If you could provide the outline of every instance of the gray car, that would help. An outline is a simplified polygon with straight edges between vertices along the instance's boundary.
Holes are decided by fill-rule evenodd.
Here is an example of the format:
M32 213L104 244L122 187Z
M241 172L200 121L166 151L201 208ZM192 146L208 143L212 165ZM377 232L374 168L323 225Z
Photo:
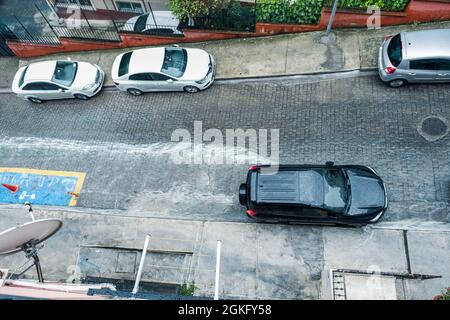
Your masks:
M404 32L391 36L386 36L379 50L378 67L379 74L381 79L392 87L400 87L408 83L429 83L450 82L450 29L436 29L432 30L427 30L408 32Z

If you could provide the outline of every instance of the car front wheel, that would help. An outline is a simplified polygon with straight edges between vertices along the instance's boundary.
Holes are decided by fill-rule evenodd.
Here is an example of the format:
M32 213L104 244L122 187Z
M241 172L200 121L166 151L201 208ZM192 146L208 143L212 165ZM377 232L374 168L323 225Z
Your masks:
M43 100L42 100L38 98L33 97L29 97L28 100L34 103L38 103L39 104L43 103Z
M131 88L127 90L128 93L134 96L139 96L143 94L143 92L142 91L138 89Z
M200 91L200 89L194 86L186 86L185 88L184 86L184 91L190 93L196 93Z
M407 84L407 81L403 79L395 79L397 80L393 80L389 82L389 86L393 88L398 88L403 86Z
M86 100L90 99L90 97L83 94L76 94L73 96L77 99L82 100Z

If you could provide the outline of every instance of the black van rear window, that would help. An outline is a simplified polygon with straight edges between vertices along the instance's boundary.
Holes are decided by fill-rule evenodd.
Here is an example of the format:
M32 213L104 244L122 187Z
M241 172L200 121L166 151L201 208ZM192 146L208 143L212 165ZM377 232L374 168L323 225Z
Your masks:
M133 52L128 52L123 55L119 66L118 76L120 77L128 73L129 68L129 64L132 53Z
M387 52L389 58L391 62L395 67L399 66L402 60L402 47L401 38L400 34L398 34L392 38L388 46Z

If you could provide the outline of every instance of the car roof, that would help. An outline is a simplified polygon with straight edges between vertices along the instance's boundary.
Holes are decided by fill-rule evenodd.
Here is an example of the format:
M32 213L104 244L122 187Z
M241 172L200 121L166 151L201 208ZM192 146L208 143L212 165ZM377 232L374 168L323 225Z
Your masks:
M323 177L319 168L311 169L305 168L301 170L283 171L279 171L275 173L271 172L265 174L261 172L258 176L256 195L257 195L257 203L273 203L298 204L305 204L315 206L323 206L324 186Z
M129 64L128 73L131 74L147 72L160 72L162 67L165 53L165 47L159 48L150 48L134 50L131 56Z
M406 59L410 60L426 58L441 57L446 57L450 58L450 29L435 29L431 30L425 30L409 32L405 32L403 33L406 46L405 55Z
M43 61L41 62L36 62L29 65L26 72L24 79L24 82L37 81L51 81L52 78L55 70L57 61Z

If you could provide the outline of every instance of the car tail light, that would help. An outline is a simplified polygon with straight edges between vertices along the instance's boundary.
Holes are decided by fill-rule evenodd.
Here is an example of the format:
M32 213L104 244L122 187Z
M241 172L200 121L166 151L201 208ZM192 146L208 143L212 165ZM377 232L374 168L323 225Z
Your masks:
M246 211L249 216L253 216L252 217L257 215L256 211L252 210L250 210L250 209Z
M252 166L247 170L252 171L258 170L256 169L259 167L256 166Z
M386 73L391 74L393 74L396 70L396 68L392 67L388 67L385 69Z

